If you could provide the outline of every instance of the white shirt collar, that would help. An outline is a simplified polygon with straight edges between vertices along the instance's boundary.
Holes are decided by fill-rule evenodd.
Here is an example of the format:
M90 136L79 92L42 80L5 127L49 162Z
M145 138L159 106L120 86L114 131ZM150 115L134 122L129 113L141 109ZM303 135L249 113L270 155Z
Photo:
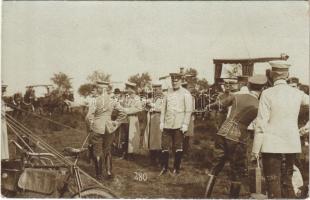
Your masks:
M286 80L280 79L275 81L274 86L276 85L283 84L287 84Z

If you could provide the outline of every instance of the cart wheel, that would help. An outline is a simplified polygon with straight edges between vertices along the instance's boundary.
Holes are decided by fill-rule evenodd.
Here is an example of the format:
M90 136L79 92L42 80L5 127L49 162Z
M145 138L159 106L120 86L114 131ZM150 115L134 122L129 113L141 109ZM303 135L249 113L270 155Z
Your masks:
M79 196L79 193L74 194L72 197L73 198L90 198L95 199L108 198L106 199L118 198L117 196L107 189L106 188L98 187L93 187L91 188L87 188L81 191Z

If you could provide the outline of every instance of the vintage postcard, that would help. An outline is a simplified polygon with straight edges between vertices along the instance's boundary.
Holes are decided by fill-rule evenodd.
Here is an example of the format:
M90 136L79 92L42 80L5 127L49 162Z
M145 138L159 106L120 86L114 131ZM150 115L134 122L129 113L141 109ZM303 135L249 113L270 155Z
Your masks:
M1 197L10 198L93 198L194 199L198 198L215 199L265 199L308 198L309 174L309 5L306 1L91 1L2 1L1 51Z

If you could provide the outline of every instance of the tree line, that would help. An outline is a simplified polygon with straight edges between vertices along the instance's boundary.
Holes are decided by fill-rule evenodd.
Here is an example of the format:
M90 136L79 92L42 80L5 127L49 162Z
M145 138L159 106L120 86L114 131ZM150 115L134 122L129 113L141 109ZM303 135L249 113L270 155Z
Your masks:
M90 95L94 87L96 81L106 81L111 82L111 74L104 73L103 71L96 70L91 74L86 77L87 82L79 86L78 92L82 97L86 97ZM151 89L152 78L148 72L139 73L129 76L128 81L136 84L138 92L146 91L144 90ZM197 78L198 74L197 70L193 68L187 68L184 73L185 77L190 77L185 79L189 84L197 86L196 90L208 89L209 85L207 79L203 78ZM72 88L72 81L71 83L72 78L62 72L54 74L51 80L56 86L56 90L64 92L69 92Z

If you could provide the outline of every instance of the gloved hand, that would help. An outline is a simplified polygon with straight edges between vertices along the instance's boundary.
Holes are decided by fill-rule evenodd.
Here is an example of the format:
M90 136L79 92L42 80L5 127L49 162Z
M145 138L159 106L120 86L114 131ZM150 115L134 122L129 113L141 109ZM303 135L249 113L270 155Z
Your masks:
M164 127L164 123L160 123L160 131L163 132Z
M180 129L182 132L183 133L184 133L188 131L188 125L183 124Z

